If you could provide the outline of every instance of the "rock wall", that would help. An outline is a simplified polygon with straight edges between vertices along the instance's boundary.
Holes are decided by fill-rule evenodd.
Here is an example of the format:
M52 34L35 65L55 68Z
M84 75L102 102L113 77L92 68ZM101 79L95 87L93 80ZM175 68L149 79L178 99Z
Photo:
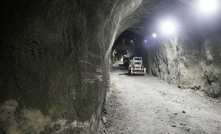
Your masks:
M0 133L13 134L21 134L28 133L32 134L67 133L97 133L100 119L102 103L104 102L109 80L109 59L110 53L117 31L120 27L119 23L138 7L142 0L114 0L110 1L72 0L31 0L26 0L20 1L10 0L0 2L1 7L0 44Z
M176 85L181 88L190 88L195 90L199 90L212 97L219 97L221 94L221 60L220 62L221 54L221 35L218 30L216 32L206 35L207 31L197 31L193 34L186 32L181 33L178 35L173 37L168 40L164 39L158 39L156 44L152 46L148 46L144 51L144 57L148 57L146 60L146 65L150 74L157 76L169 83Z

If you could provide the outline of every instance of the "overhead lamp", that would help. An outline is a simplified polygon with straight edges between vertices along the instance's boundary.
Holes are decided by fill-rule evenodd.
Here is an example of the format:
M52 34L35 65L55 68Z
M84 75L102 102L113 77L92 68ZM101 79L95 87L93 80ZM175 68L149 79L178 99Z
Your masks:
M163 34L168 34L166 35L171 34L172 34L176 33L177 29L177 24L174 20L170 19L168 19L163 21L162 22L160 27L160 31L161 30Z
M198 0L196 4L197 4L197 8L204 13L208 13L208 14L216 12L219 8L220 4L220 1L218 0Z
M157 36L154 32L153 37L155 37L156 39Z
M143 40L146 42L147 42L147 40Z

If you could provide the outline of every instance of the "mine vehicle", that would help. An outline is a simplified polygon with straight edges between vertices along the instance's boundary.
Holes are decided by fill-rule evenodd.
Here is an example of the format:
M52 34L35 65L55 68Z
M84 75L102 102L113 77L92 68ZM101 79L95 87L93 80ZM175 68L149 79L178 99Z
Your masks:
M140 74L144 75L146 73L146 69L143 64L142 57L132 57L134 58L130 60L128 70L128 74L131 75L136 74Z

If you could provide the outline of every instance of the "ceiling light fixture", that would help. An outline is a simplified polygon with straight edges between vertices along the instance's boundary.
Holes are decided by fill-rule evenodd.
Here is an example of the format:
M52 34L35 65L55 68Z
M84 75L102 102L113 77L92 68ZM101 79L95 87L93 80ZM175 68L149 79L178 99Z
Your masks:
M208 13L208 14L216 12L219 8L220 4L220 2L217 2L220 0L198 0L197 3L197 7L200 11L204 13Z
M161 24L160 28L163 34L168 34L166 35L171 34L172 34L176 33L177 29L177 23L173 20L168 20L170 19L163 21Z

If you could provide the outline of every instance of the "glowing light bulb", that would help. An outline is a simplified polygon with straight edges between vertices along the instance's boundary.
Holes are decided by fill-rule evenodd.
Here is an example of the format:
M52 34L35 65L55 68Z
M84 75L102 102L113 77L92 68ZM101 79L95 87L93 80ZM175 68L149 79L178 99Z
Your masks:
M161 27L160 27L162 32L165 34L172 34L176 32L177 30L177 25L175 21L171 20L165 20L165 21L161 23Z
M221 4L217 1L219 0L199 0L197 4L198 8L198 9L204 13L213 13L217 11L220 5Z

